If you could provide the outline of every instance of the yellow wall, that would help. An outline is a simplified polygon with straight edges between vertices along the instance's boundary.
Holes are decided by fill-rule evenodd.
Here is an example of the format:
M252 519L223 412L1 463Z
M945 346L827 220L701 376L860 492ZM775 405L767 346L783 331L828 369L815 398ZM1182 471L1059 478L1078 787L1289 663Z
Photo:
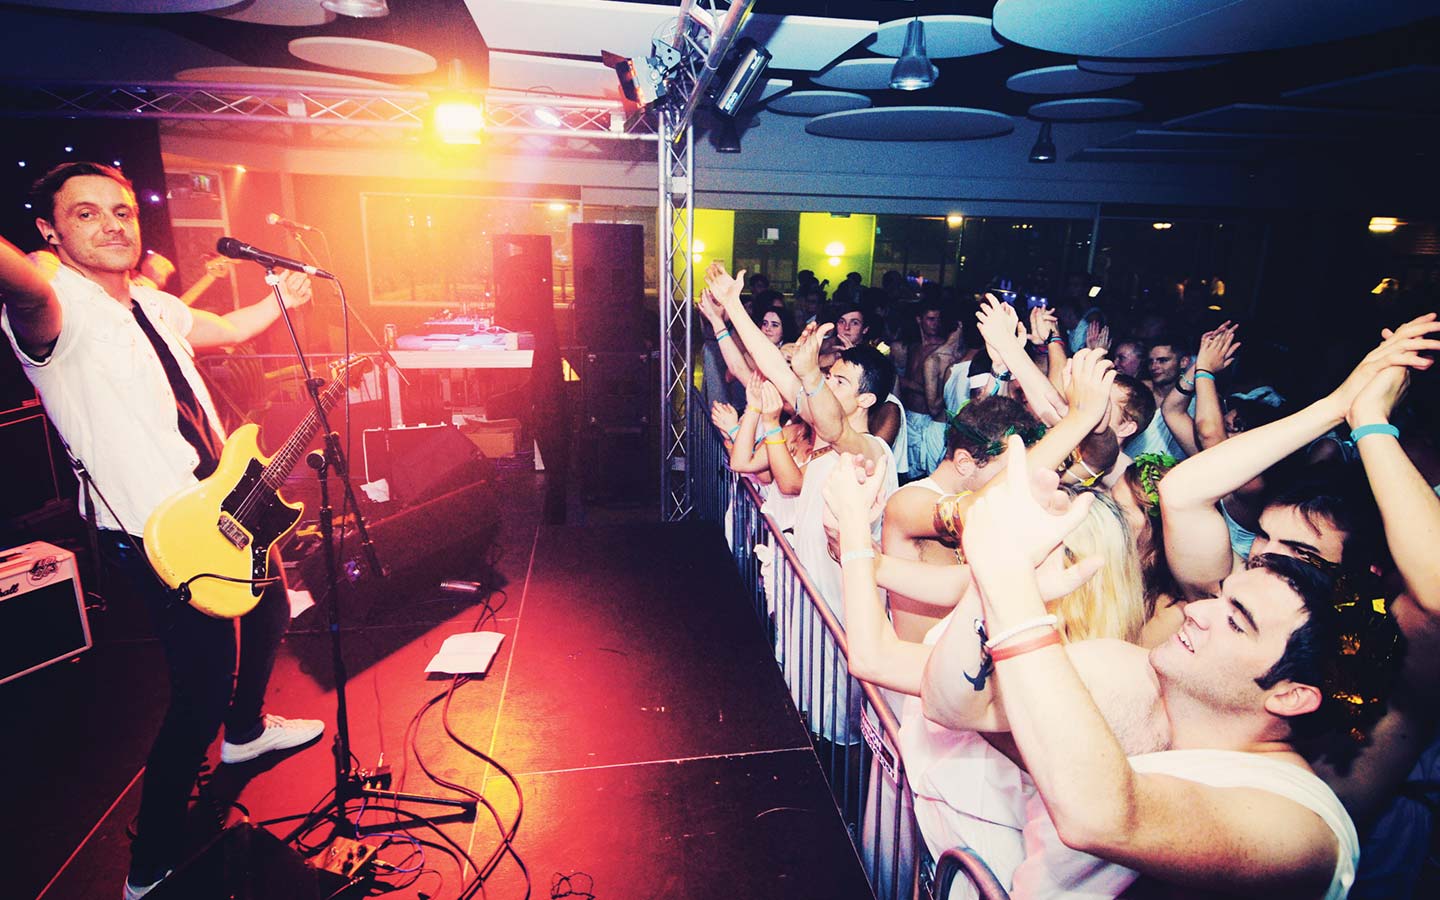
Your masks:
M720 260L733 275L734 259L733 245L735 211L696 208L694 212L694 230L693 239L703 244L704 248L697 259L691 258L695 269L694 293L697 297L705 286L703 275L705 269L711 261Z
M812 269L819 280L829 280L832 290L852 271L860 272L868 282L873 264L875 232L875 215L853 214L847 217L834 217L827 213L801 213L799 229L798 270ZM831 265L826 246L837 241L844 246L845 252L841 254L836 265Z

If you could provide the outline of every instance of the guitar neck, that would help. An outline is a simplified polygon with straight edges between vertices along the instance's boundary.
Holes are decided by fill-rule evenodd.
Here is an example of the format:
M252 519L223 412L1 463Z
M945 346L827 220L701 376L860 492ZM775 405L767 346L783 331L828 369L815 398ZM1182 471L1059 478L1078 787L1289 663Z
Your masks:
M278 490L300 459L322 424L318 412L312 408L279 451L274 455L262 474L262 479L270 488ZM348 387L343 375L332 380L320 395L320 406L327 410L333 406Z

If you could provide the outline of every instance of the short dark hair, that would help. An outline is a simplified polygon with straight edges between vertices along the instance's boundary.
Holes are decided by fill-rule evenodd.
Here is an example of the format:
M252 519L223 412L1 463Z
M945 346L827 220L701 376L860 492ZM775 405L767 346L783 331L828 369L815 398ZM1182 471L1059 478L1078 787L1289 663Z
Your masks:
M1040 428L1040 422L1026 405L1010 397L997 395L980 398L965 404L953 418L946 432L946 455L951 456L958 450L965 450L982 469L996 455L990 451L998 444L1003 449L1007 433L1036 434Z
M876 348L866 345L860 345L844 350L840 355L839 359L861 367L862 373L857 384L857 394L866 393L874 394L877 402L883 402L892 391L895 378L894 366L890 359Z
M1280 490L1266 503L1266 507L1294 508L1313 529L1327 523L1344 534L1340 564L1345 571L1367 570L1370 565L1388 563L1383 537L1383 525L1378 508L1367 484L1360 477L1337 466L1322 466L1312 468L1311 476Z
M30 190L29 198L34 214L48 222L54 222L54 197L68 180L75 177L95 175L109 178L121 184L133 194L134 190L132 182L126 178L119 169L99 163L84 161L62 163L52 168L34 182Z
M1321 705L1309 713L1287 719L1293 737L1310 745L1312 752L1324 754L1345 768L1371 727L1383 713L1406 649L1403 636L1389 613L1375 609L1368 590L1358 594L1316 566L1296 558L1274 553L1251 558L1247 567L1263 569L1285 582L1301 599L1308 615L1290 634L1280 658L1254 682L1266 690L1285 680L1316 687L1322 695Z
M1115 384L1121 387L1126 395L1126 399L1121 404L1122 415L1127 420L1136 423L1136 434L1146 430L1155 416L1157 409L1153 394L1149 388L1138 379L1123 373L1116 373Z
M1178 357L1194 357L1195 353L1189 349L1190 343L1178 334L1169 333L1162 335L1149 343L1149 351L1162 346L1171 348Z

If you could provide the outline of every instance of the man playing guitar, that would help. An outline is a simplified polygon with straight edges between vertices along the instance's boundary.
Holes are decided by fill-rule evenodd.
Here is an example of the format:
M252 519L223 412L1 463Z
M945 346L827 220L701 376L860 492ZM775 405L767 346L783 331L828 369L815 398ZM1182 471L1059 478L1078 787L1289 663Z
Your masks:
M212 739L223 724L222 762L236 763L315 740L324 729L319 720L289 720L262 712L264 695L289 612L283 580L271 581L253 610L239 618L238 670L235 621L206 615L180 599L150 569L140 538L146 520L160 503L215 471L225 433L193 360L194 348L230 347L262 332L280 316L272 297L221 316L188 307L176 297L132 280L142 250L134 186L116 168L78 161L52 169L35 184L30 200L49 251L28 257L0 238L0 323L76 464L100 500L95 516L107 565L145 602L166 657L171 680L171 703L147 761L136 839L123 898L143 897L182 860L188 796ZM300 306L312 297L308 277L287 272L279 284L286 306Z

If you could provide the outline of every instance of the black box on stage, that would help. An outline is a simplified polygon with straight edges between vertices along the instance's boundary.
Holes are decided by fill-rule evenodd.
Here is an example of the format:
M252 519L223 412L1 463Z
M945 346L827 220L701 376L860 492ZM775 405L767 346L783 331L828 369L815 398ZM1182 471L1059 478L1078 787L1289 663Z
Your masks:
M368 429L363 434L363 456L365 481L370 482L386 479L390 489L390 499L407 504L419 502L486 478L490 473L483 455L475 444L467 438L452 424Z
M74 556L68 551L45 542L33 542L0 552L0 683L4 683L59 661L75 656L93 646Z

